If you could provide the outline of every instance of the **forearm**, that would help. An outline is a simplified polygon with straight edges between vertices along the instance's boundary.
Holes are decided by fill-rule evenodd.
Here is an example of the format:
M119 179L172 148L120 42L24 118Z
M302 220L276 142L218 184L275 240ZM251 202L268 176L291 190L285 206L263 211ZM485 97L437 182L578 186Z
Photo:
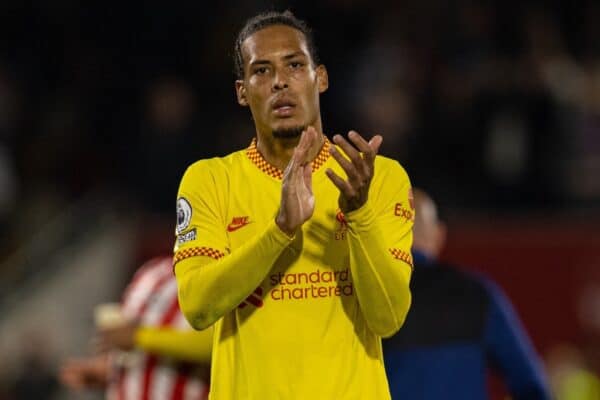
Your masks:
M179 300L181 309L191 325L197 329L203 329L211 325L238 305L259 286L281 253L292 240L282 232L273 221L266 228L263 233L258 235L232 253L217 260L213 260L207 257L191 257L176 263L175 270L177 279Z
M140 327L135 334L135 345L148 353L175 358L179 360L200 363L208 363L211 357L213 329L209 328L201 331L185 331L168 328L162 328Z
M405 319L411 303L411 295L409 287L411 269L407 262L410 262L410 254L406 253L408 260L400 261L392 256L390 249L386 249L384 237L376 222L373 212L367 204L359 209L348 214L348 240L350 260L350 266L358 300L365 318L372 331L383 337L391 336L401 327Z

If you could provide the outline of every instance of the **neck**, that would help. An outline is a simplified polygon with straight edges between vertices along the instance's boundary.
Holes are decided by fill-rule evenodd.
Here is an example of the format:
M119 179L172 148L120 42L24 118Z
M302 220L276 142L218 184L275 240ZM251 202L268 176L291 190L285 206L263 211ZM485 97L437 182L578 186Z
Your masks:
M290 138L275 138L271 135L265 135L257 134L257 148L260 153L267 162L272 165L283 171L287 166L293 154L295 148L298 144L300 137ZM314 143L309 151L309 159L314 160L319 153L325 141L325 137L320 129L316 129L319 133L319 138Z

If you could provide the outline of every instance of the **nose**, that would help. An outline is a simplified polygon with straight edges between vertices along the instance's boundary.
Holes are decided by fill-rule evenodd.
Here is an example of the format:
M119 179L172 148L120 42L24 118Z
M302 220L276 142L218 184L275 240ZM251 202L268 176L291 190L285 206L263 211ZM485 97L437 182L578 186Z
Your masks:
M281 71L280 71L275 74L273 81L272 89L273 93L288 88L288 84L287 77L285 73Z

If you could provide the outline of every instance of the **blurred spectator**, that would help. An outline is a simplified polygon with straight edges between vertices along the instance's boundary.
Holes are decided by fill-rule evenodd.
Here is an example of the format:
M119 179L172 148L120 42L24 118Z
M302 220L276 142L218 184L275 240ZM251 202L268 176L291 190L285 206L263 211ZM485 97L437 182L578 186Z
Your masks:
M193 400L206 399L208 394L208 369L212 345L212 328L199 332L192 329L183 316L178 305L176 281L172 271L172 258L168 256L151 260L142 265L125 291L120 309L105 305L98 308L95 316L98 332L96 345L99 355L65 361L61 373L61 380L67 387L76 390L106 388L107 399L134 400L151 398Z
M389 384L393 399L457 399L487 399L487 371L489 367L502 376L514 400L550 399L550 395L541 365L535 352L509 301L497 286L486 278L463 272L439 262L437 258L444 245L446 233L445 225L438 219L436 204L424 191L416 190L414 194L415 215L406 215L415 218L413 248L415 270L411 282L413 304L403 327L396 335L384 341L383 345Z

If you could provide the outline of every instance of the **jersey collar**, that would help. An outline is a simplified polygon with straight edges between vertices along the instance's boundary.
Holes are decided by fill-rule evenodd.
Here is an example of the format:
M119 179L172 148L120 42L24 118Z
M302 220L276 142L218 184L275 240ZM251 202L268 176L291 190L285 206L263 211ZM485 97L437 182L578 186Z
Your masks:
M254 137L250 145L246 150L246 154L250 161L254 164L263 172L276 179L282 180L283 176L283 171L267 162L258 150L256 144L258 140ZM316 158L311 163L312 171L313 173L319 169L330 158L329 148L331 144L326 136L324 143Z

